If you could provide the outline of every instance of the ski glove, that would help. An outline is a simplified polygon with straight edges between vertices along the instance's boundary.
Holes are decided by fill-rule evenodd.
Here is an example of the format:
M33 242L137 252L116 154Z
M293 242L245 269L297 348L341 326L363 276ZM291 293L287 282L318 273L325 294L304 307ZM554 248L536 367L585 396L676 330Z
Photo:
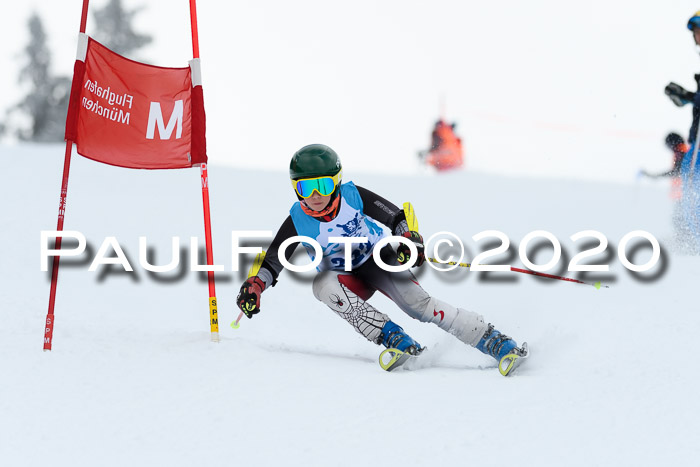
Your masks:
M402 236L407 238L412 241L415 245L418 253L418 257L414 267L420 267L425 261L425 250L423 238L418 232L412 231L404 233ZM402 243L400 243L397 249L398 260L399 264L405 264L411 260L411 252L408 246Z
M260 311L260 298L265 286L264 282L257 276L254 276L247 279L242 285L237 298L237 305L241 310L249 319Z
M681 107L693 101L694 99L694 93L688 91L679 85L675 83L671 82L665 88L665 92L676 106Z

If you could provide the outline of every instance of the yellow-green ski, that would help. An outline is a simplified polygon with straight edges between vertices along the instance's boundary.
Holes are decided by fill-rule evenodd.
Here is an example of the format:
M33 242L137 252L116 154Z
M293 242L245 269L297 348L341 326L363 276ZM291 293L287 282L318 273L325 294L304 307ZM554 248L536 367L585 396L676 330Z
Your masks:
M418 357L427 347L423 347L415 353L405 352L395 348L388 348L381 352L379 356L379 363L382 368L387 371L392 371L402 366L412 358Z
M515 369L519 367L529 355L528 343L524 342L517 350L502 357L499 363L499 372L504 376L511 376Z

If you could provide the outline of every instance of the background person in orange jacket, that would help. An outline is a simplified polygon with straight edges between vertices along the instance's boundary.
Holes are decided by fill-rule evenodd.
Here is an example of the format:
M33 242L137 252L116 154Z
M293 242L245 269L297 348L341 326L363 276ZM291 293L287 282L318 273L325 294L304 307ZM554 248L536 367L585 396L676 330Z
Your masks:
M451 124L446 123L443 119L439 119L435 124L431 137L431 146L430 150L419 153L419 157L424 158L426 164L434 166L439 171L462 167L463 163L463 151L461 138L458 137L454 131L455 123Z

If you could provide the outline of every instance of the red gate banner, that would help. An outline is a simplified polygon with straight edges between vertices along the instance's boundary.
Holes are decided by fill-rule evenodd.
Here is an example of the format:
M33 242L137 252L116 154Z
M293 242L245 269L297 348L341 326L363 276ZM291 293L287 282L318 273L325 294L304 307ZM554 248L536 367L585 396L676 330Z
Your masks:
M200 169L203 202L207 265L213 267L213 260L205 131L205 121L197 29L196 0L189 0L193 53L189 68L165 68L148 65L129 60L111 51L85 34L89 0L83 0L78 44L65 131L66 146L57 224L57 232L63 232L68 183L73 142L79 154L99 162L128 168L157 169L187 168L198 165ZM52 350L57 285L60 257L58 253L53 259L47 316L44 331L44 351ZM215 342L219 342L219 333L216 294L213 268L207 268L211 338ZM57 236L53 250L61 251L62 236Z
M126 59L89 37L84 63L76 60L66 131L66 140L76 142L78 154L97 161L121 167L146 169L164 169L187 168L207 161L204 130L204 112L201 85L193 89L191 68L168 68L149 65Z

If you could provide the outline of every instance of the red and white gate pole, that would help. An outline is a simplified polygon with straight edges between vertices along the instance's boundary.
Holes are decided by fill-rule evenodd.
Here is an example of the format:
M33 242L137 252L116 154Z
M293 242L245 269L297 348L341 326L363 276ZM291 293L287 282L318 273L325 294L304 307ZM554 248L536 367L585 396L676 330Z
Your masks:
M207 164L201 162L200 167L202 190L205 231L207 271L208 278L211 342L219 342L219 332L217 302L215 288L215 281L213 267L213 256L211 226L210 217L209 184ZM190 0L190 12L193 52L193 88L201 85L201 72L199 66L199 49L196 8L196 4L195 0Z
M52 348L52 341L53 337L55 300L58 276L60 256L56 255L53 259L50 293L48 309L44 334L44 351L50 351ZM73 141L66 139L66 146L62 182L58 214L57 231L61 232L63 230L70 165ZM80 28L80 33L85 33L89 0L83 0ZM55 238L54 250L60 250L62 243L62 237L58 236Z

